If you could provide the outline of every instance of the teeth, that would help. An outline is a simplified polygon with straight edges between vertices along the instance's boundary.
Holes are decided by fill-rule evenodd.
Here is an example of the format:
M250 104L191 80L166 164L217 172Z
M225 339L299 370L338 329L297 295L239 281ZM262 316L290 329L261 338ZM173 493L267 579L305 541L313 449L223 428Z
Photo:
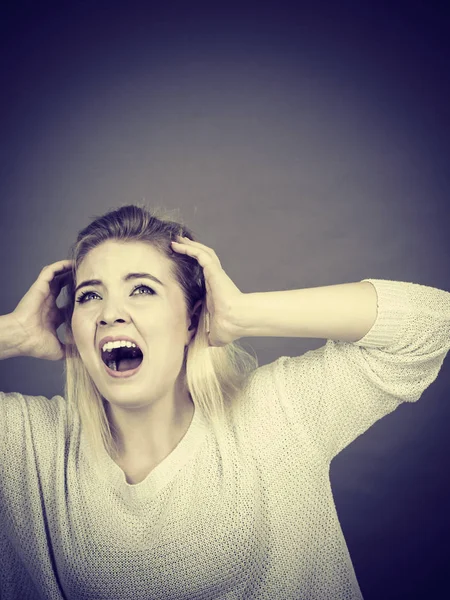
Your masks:
M102 350L103 352L110 351L115 348L124 347L138 347L134 343L127 341L117 341L115 342L109 342L103 345Z
M117 370L117 366L115 361L109 361L107 366L112 370L118 371Z

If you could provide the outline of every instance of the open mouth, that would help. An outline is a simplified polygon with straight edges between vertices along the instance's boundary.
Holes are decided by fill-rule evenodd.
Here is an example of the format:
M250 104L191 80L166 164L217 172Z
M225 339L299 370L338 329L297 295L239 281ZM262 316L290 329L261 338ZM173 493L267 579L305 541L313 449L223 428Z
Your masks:
M101 356L102 360L111 370L123 372L135 369L140 365L143 359L143 352L138 348L130 347L126 347L114 348L110 351L101 351Z

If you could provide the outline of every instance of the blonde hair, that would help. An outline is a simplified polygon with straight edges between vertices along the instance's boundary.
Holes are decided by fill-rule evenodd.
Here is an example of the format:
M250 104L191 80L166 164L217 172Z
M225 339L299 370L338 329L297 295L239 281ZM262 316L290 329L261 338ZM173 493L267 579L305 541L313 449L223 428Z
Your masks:
M71 325L71 321L75 303L76 272L88 252L107 240L130 241L139 241L150 244L171 261L171 273L182 289L187 311L190 315L196 302L207 297L203 269L194 258L174 252L170 243L179 235L195 240L193 233L182 221L169 220L170 212L160 208L149 209L142 205L126 205L97 217L86 227L80 231L75 242L71 248L69 257L74 261L72 271L73 279L68 287L68 303L65 307L65 340L66 344L65 373L65 397L67 401L69 420L76 412L80 419L82 428L98 460L100 448L104 448L113 459L118 456L118 448L111 429L104 400L87 370L75 345ZM186 350L182 368L185 372L187 387L195 406L199 408L215 432L221 449L224 442L225 427L227 423L233 427L240 400L240 394L247 379L258 367L257 357L250 354L236 341L221 347L209 347L206 329L206 302L203 302L196 333ZM227 469L226 460L222 455L223 469Z

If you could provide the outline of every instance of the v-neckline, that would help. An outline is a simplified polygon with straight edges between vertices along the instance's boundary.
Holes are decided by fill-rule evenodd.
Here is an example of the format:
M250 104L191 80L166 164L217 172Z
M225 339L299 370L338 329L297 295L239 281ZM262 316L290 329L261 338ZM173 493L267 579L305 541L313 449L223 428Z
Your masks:
M83 432L84 441L89 463L93 465L96 475L107 485L126 496L141 499L147 499L155 496L168 484L190 459L204 441L208 428L205 418L196 405L191 422L185 434L174 449L162 460L147 473L143 480L135 484L128 483L124 472L102 446L98 463L95 461L90 444Z

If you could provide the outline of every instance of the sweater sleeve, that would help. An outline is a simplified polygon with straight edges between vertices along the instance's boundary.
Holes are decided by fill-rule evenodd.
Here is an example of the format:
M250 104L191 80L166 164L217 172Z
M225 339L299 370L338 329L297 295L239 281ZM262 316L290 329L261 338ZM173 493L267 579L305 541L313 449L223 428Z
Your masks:
M365 278L375 287L377 294L377 318L370 331L361 339L353 343L329 340L321 347L298 357L282 357L274 363L274 372L279 398L288 421L298 435L307 437L325 459L330 462L342 450L384 416L392 412L403 402L415 402L437 377L450 346L450 292L413 283Z
M66 436L65 401L61 396L55 396L51 399L41 396L30 396L15 392L5 393L0 391L0 501L11 483L11 493L20 494L26 489L29 483L32 488L32 481L37 475L39 471L44 472L51 478L53 473L55 457L58 451L63 453ZM20 483L17 487L17 477Z

